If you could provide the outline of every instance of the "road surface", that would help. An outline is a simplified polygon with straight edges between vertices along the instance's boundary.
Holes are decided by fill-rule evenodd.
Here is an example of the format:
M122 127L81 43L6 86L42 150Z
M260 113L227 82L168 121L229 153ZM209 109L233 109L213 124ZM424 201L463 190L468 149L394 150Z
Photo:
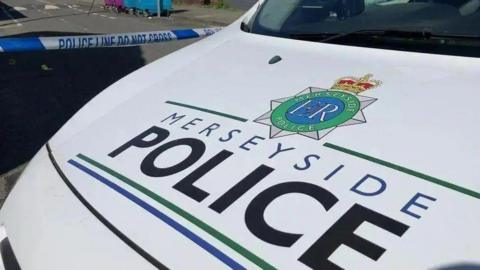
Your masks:
M257 1L258 0L226 0L227 4L232 7L244 10L247 10L253 6Z

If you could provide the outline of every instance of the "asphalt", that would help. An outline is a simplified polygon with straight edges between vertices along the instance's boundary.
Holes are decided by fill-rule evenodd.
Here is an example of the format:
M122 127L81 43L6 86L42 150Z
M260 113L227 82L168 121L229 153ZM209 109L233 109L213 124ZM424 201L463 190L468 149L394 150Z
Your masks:
M193 39L133 47L115 48L83 49L64 51L49 51L18 53L0 53L0 154L0 205L27 162L62 125L79 109L87 102L108 86L133 71L172 52L199 40ZM192 6L177 6L170 17L146 18L123 14L116 14L96 5L90 11L90 5L80 2L56 0L0 0L0 37L45 36L132 32L219 26L226 25L238 18L244 12Z
M258 0L226 0L227 5L231 7L243 10L247 10L253 6L257 1Z

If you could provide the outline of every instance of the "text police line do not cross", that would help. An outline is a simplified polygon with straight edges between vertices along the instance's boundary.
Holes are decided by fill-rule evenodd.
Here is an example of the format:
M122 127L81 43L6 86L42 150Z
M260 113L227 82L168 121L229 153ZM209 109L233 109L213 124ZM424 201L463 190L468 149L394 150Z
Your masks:
M335 270L343 269L327 259L343 244L375 261L379 259L386 249L354 233L357 228L364 222L368 222L390 233L400 237L408 230L410 226L356 203L345 213L297 259L313 269ZM142 148L152 148L153 150L147 154L140 164L141 172L150 177L163 177L176 174L194 165L205 154L206 146L204 142L195 138L184 138L166 141L170 134L169 130L156 126L152 126L116 149L107 155L114 158L131 147ZM298 181L291 181L274 185L262 191L250 202L245 211L245 223L250 232L258 238L273 245L284 247L290 247L301 238L303 234L280 231L267 223L264 217L264 213L269 205L278 198L287 194L301 194L315 199L327 212L336 205L339 199L329 191L319 186L310 183ZM261 164L208 206L214 211L220 214L224 211L248 191L275 170L274 168ZM175 184L173 188L198 202L202 201L211 194L193 185L195 182L234 154L227 150L222 150ZM166 151L173 148L186 146L191 149L189 155L181 161L169 167L160 167L154 164L155 160ZM358 182L353 188L357 188L372 175L367 175ZM417 205L413 198L406 206Z
M0 38L0 52L13 52L32 51L55 50L64 50L94 48L115 47L122 47L179 40L209 36L221 30L223 28L197 28L195 29L184 29L159 31L123 33L91 35L71 36L41 37L4 38Z
M200 37L212 35L222 29L220 28L200 28L196 29L185 29L166 31L137 32L129 33L124 33L101 35L62 37L52 37L50 42L48 38L41 38L44 44L48 44L50 48L67 49L89 48L110 47L118 47L139 45L143 44L154 43Z

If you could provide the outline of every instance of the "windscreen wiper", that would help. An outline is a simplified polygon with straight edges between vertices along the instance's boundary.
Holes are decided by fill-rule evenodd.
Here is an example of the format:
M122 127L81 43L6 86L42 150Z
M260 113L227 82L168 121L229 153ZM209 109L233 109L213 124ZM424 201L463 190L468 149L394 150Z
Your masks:
M461 35L443 34L439 34L428 31L415 31L407 30L385 29L380 29L376 30L357 30L349 32L339 33L326 33L304 34L291 34L290 37L296 39L323 42L327 43L331 41L353 36L366 37L390 37L412 39L429 39L433 38L450 39L480 39L480 36Z

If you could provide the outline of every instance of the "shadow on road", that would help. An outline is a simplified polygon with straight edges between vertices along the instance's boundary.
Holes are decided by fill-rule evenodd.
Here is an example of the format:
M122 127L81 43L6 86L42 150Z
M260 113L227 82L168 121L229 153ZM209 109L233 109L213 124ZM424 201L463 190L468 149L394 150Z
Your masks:
M26 18L23 14L15 10L10 6L0 1L0 21L16 19L22 18Z
M174 10L176 9L170 11L171 14L174 14L188 12L188 10L186 9L178 9Z
M139 47L118 48L85 49L62 51L46 51L22 53L0 53L0 174L5 172L30 159L41 146L79 109L88 101L105 88L124 76L146 64ZM43 33L28 33L32 36L69 35L79 35L79 33Z

